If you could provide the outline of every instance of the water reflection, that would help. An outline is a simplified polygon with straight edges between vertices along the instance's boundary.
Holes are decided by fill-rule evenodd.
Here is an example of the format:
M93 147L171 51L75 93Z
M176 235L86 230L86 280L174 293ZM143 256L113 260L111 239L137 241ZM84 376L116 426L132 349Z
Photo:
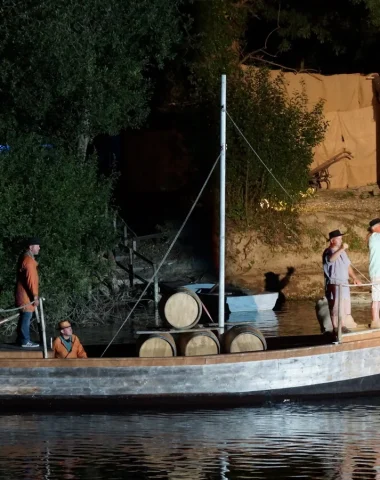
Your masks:
M315 311L315 301L309 301L293 302L289 301L283 306L282 311L241 312L230 314L228 322L238 322L251 321L265 336L290 335L306 335L319 334L320 330ZM367 325L371 320L370 303L357 304L352 306L352 312L353 316L358 323Z
M279 327L279 320L280 316L279 312L275 312L272 310L267 311L251 312L239 312L231 313L227 321L233 323L249 322L253 322L253 325L261 331L264 335L273 336L278 335Z
M324 479L380 479L380 403L364 400L358 404L341 404L290 405L217 411L88 415L13 415L0 417L0 478L36 479L40 478L93 479L197 479L286 479L301 478Z
M138 413L91 415L60 414L54 415L12 415L0 416L0 479L16 478L21 480L48 479L137 479L203 480L226 479L321 479L325 480L380 479L380 399L374 398L349 403L293 404L246 409L155 413ZM318 334L319 329L314 310L314 302L288 302L282 312L257 312L251 320L267 335ZM113 330L102 328L96 330L92 328L76 330L83 342L106 343L112 338ZM353 314L356 321L365 325L370 318L370 305L353 305ZM127 327L118 340L129 339L131 326Z

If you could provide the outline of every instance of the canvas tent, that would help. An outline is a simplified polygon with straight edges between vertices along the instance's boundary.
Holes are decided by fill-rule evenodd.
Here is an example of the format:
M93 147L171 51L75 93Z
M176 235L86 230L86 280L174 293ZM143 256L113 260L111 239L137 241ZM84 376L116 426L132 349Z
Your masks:
M346 74L327 76L302 73L284 73L288 94L292 95L296 90L300 91L304 82L310 106L314 105L321 98L325 100L324 111L326 119L329 123L324 142L315 148L312 169L322 164L344 149L352 153L353 159L344 159L329 167L330 181L330 188L342 188L362 186L377 182L376 127L376 112L379 106L374 89L372 75ZM272 70L271 74L273 78L280 73Z

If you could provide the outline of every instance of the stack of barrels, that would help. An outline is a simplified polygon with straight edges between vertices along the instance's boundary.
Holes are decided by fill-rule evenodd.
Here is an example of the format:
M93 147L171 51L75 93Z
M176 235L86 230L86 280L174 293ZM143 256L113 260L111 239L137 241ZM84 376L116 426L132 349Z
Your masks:
M219 354L221 350L220 337L217 330L201 329L194 329L202 316L203 305L197 294L187 288L181 288L170 294L164 295L161 299L159 308L161 317L168 326L175 330L173 334L159 331L141 336L138 342L138 356L143 357L172 357L177 355L184 356L198 356ZM229 329L223 336L224 350L228 353L233 353L263 350L267 349L265 339L260 332L249 325L238 325Z

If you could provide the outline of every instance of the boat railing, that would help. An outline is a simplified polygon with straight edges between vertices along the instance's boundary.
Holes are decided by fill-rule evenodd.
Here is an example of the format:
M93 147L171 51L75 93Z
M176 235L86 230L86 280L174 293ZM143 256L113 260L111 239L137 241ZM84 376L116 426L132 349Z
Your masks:
M129 285L133 288L138 280L146 286L151 283L151 282L136 272L136 265L135 258L137 258L152 268L153 277L153 293L154 309L155 323L158 327L159 321L158 307L159 297L159 289L157 271L157 265L154 261L137 251L137 246L139 242L154 239L161 239L167 237L167 233L157 233L145 235L138 235L131 229L120 215L115 215L114 220L114 228L116 232L122 228L120 240L118 248L125 251L127 259L127 266L121 262L126 257L122 256L114 255L117 266L129 274Z
M128 243L129 238L133 238L132 239L137 237L137 235L133 230L125 221L120 215L116 214L115 213L113 223L115 232L116 232L120 229L117 227L121 226L122 230L122 236L124 244L127 245Z
M43 297L39 297L38 304L35 309L35 313L37 322L40 326L40 334L42 339L43 349L43 357L48 358L47 348L45 319L44 316L43 303L45 299ZM0 326L8 322L16 319L20 315L20 311L26 307L33 305L36 301L32 301L19 307L15 307L10 309L0 309L0 314L15 312L17 312L4 319L0 320Z
M130 286L133 287L135 283L135 279L137 279L145 285L147 285L151 282L143 277L136 273L134 266L134 258L137 257L138 258L147 264L152 268L153 278L153 292L154 308L155 322L157 326L159 322L158 306L159 298L159 289L157 271L157 267L156 263L151 260L140 253L136 249L136 243L134 240L131 245L124 245L123 248L127 250L129 258L129 262L127 266L124 266L121 262L116 262L118 266L124 270L129 274L129 278Z

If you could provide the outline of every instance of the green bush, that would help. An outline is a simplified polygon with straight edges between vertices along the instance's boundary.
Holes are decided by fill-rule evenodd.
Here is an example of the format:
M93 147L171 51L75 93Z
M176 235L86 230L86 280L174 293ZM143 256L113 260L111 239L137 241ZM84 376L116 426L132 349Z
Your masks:
M258 12L267 8L260 2L239 2L235 0L212 0L197 3L196 24L201 32L196 51L191 67L194 97L208 114L204 114L205 129L209 130L208 141L219 138L220 111L217 107L220 102L220 79L222 73L227 75L227 110L249 142L282 185L287 193L282 189L261 163L227 117L227 167L226 188L227 214L236 226L247 228L254 222L256 227L263 227L266 233L269 226L279 231L278 226L287 223L292 231L297 218L295 207L301 199L300 192L307 190L309 169L313 159L312 149L323 140L327 124L323 116L323 101L318 102L311 111L307 107L307 97L303 88L290 99L286 93L284 76L279 75L275 80L271 79L269 70L262 67L262 63L256 63L259 67L246 67L245 62L249 61L246 33L248 26L259 18ZM267 209L260 208L263 202Z
M53 323L64 312L68 311L73 298L85 297L93 285L99 282L107 272L108 266L103 254L114 244L114 235L112 225L112 212L109 207L112 191L112 179L106 179L98 176L96 160L92 157L80 161L75 153L68 152L58 146L51 148L43 147L41 138L34 135L29 135L8 140L12 148L7 152L0 153L0 236L0 260L2 267L0 274L1 293L0 304L3 309L12 305L17 259L22 249L22 242L25 237L38 235L41 239L41 250L38 260L40 264L40 294L46 297L46 306L47 316Z
M229 216L238 219L247 219L259 209L264 198L271 207L294 207L299 200L299 193L307 189L309 168L313 160L313 149L323 138L327 125L323 116L323 101L318 102L311 111L307 107L307 97L304 91L298 92L291 98L287 97L284 78L280 74L275 80L271 79L268 69L248 69L244 74L233 77L228 86L227 110L253 148L280 183L281 187L260 161L229 119L227 119L228 156L227 169L227 204Z

